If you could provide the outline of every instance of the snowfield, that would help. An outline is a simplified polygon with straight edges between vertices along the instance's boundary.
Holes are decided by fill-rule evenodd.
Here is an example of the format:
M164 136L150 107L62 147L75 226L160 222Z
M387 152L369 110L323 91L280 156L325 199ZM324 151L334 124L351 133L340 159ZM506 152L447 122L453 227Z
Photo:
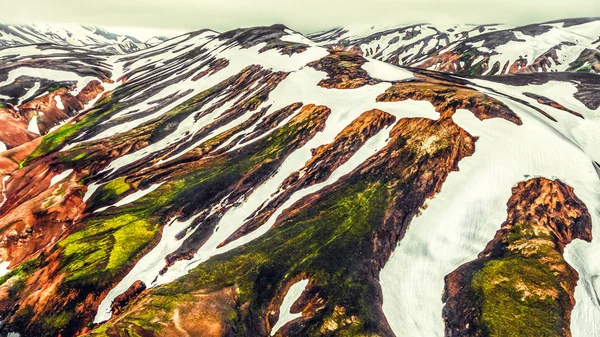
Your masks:
M413 220L405 236L381 273L380 278L384 296L383 309L389 324L397 336L444 336L441 295L444 288L444 277L461 265L475 259L494 235L506 218L506 203L511 195L511 188L519 182L534 177L558 178L574 188L575 193L587 206L593 218L593 242L588 243L577 240L566 247L565 259L579 272L580 280L576 289L576 304L572 317L571 330L574 337L600 336L600 312L596 290L600 269L590 258L600 250L600 197L597 192L600 188L600 182L589 155L562 134L548 131L550 121L536 112L501 96L487 92L509 106L523 121L523 125L518 126L501 119L478 120L467 110L458 110L453 118L457 124L473 135L478 137L475 153L459 162L459 171L450 173L439 194L427 203L427 209L422 211L422 215ZM551 110L557 115L575 117L561 110Z
M113 48L115 44L144 44L131 36L112 34L94 27L81 27L72 31L42 26L8 26L0 42L0 61L18 57L25 65L0 70L0 108L28 121L26 137L41 137L31 151L3 156L7 172L2 179L2 212L25 194L11 190L51 176L48 191L79 184L77 204L85 212L65 221L50 242L59 252L61 240L79 234L81 219L88 216L103 227L113 214L123 214L172 185L168 164L186 165L201 159L185 156L215 137L244 124L252 124L201 154L202 160L230 154L262 141L287 124L308 104L330 108L322 129L288 154L281 163L252 186L240 193L221 190L220 183L210 206L185 214L186 205L161 201L170 214L157 214L146 237L137 238L140 250L127 255L121 266L111 254L121 247L97 245L113 260L116 278L104 284L98 310L85 313L96 323L115 322L110 306L140 280L149 289L176 282L209 259L265 238L279 217L301 200L335 185L388 145L394 124L406 118L440 119L435 99L457 98L455 106L470 98L418 93L421 100L408 99L395 102L377 102L377 98L396 83L427 81L440 87L467 87L500 101L520 118L522 126L502 118L479 119L468 109L449 108L441 113L476 138L474 154L458 161L459 170L450 172L438 193L426 201L378 275L383 297L382 310L395 336L444 337L443 306L444 278L462 265L477 258L505 222L508 202L515 184L536 177L557 179L572 187L592 215L593 242L576 240L565 247L564 258L579 274L570 326L573 337L600 336L600 176L600 109L591 109L595 101L583 103L579 96L600 87L587 88L576 80L553 77L546 81L535 79L522 85L508 84L521 73L498 78L445 74L394 65L394 61L418 64L463 45L482 54L474 57L477 62L489 56L489 63L511 64L521 56L530 63L560 44L551 71L566 71L585 49L599 48L600 20L571 25L560 22L542 24L549 28L536 35L521 28L498 25L468 25L356 26L307 35L285 28L276 48L261 40L253 45L245 34L229 39L211 30L188 33L165 41L161 40L125 55L99 51L89 46ZM57 121L47 137L43 108L20 112L14 106L47 94L53 83L76 83L69 92L74 96L98 76L94 73L28 66L23 56L57 58L66 46L74 46L98 58L98 68L112 75L102 83L103 92L66 120ZM369 134L363 145L323 179L293 191L259 227L230 242L222 244L282 194L291 177L303 176L316 148L332 143L357 117L374 108L395 116L395 122ZM331 54L327 47L343 46L368 60L362 66L371 83L352 89L325 88L318 84L333 75L307 65ZM307 271L289 287L279 308L279 317L269 332L273 337L283 327L303 315L290 312L293 305L317 279ZM205 215L216 215L217 223L201 246L166 268L166 257L188 247L185 240L207 228L194 222ZM7 275L13 254L0 236L0 277ZM512 32L515 37L492 48L481 38ZM127 177L125 192L101 189L107 182ZM248 98L260 98L256 107L240 109L238 115L226 115ZM31 77L19 98L11 96L15 82ZM66 110L68 98L56 95L51 109ZM282 118L274 113L297 102L302 106ZM150 132L148 124L166 116L171 119ZM26 221L35 221L40 214L19 209ZM339 60L341 71L351 72L352 62ZM18 242L20 246L29 240L20 226ZM273 75L282 76L269 93L269 85ZM14 144L0 142L0 155ZM96 198L94 193L113 193L106 199ZM191 100L210 90L199 104ZM130 224L115 221L115 231ZM43 274L58 285L64 280ZM281 33L262 27L264 35ZM286 49L303 44L300 53ZM471 61L459 60L460 67ZM253 133L255 138L240 142ZM29 43L49 43L46 47ZM547 112L548 118L534 108ZM93 149L91 160L87 148Z

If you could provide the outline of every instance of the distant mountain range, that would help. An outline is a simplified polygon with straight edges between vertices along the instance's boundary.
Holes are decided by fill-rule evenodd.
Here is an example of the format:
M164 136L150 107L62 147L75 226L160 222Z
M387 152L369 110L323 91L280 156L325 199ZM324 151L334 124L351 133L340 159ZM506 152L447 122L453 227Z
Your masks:
M54 26L46 24L14 25L4 25L0 24L0 47L7 47L47 43L65 46L88 47L95 50L116 53L128 53L138 51L165 41L166 37L155 37L147 41L141 41L132 36L112 33L103 28L92 26Z
M221 33L209 29L145 41L91 27L65 29L40 26L0 26L0 329L0 336L426 336L550 336L579 337L600 336L600 269L598 265L600 226L600 19L571 19L519 27L493 25L350 27L304 35L283 25L235 29Z
M573 19L515 27L504 25L457 25L443 28L428 24L382 28L376 26L357 28L339 28L309 35L308 37L324 46L358 50L366 56L393 64L423 68L466 75L495 75L499 74L559 71L571 71L600 72L600 40L596 35L600 26L600 19Z

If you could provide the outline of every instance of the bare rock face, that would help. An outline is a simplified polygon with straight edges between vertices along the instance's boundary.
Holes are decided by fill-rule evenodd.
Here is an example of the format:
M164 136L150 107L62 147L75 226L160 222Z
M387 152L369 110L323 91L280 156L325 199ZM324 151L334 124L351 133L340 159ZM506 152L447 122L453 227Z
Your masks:
M564 247L574 239L591 240L591 217L585 205L575 195L572 188L560 181L536 178L518 184L513 189L513 194L508 203L508 216L501 228L477 259L461 266L446 277L443 314L446 325L446 336L570 336L570 313L575 303L573 294L579 275L563 258Z
M332 50L329 55L319 60L311 62L308 65L318 70L324 71L328 73L328 78L319 82L319 85L326 88L347 89L351 89L361 87L365 85L372 85L378 83L378 80L371 78L365 70L360 67L368 61L359 54L345 51Z
M437 111L444 116L454 114L457 109L469 109L475 116L481 120L498 117L503 118L516 124L521 126L522 122L518 116L503 103L483 93L468 87L457 84L440 81L424 80L404 82L395 83L383 93L377 97L377 101L384 102L395 102L409 99L430 101L435 107Z
M111 311L115 314L119 314L127 304L143 291L146 289L146 284L138 279L123 293L116 297L111 305Z
M192 78L193 82L201 79L208 75L212 75L225 68L229 65L229 61L227 59L221 58L222 59L217 59L213 64L212 62L208 68L202 71L201 71Z
M46 95L42 96L23 104L18 107L20 114L26 119L28 123L34 118L41 135L45 134L53 127L60 124L63 121L74 115L79 111L83 109L83 104L70 94L68 88L61 88Z
M578 58L569 64L569 70L572 71L585 72L596 73L600 73L600 51L598 50L590 49L586 49L582 51Z
M28 130L28 124L26 120L14 110L6 108L0 108L0 125L3 125L0 129L0 141L9 149L28 142L38 137L38 135Z
M81 214L84 204L82 200L84 187L76 183L76 174L70 175L64 179L50 186L51 180L61 173L42 163L41 164L23 169L13 173L6 182L5 191L6 198L0 208L0 256L3 261L10 261L12 265L16 265L34 255L39 251L55 242L71 225L76 217Z
M86 85L75 97L81 104L85 105L96 98L100 94L104 91L104 88L98 80L93 80Z
M242 226L226 240L221 244L224 245L247 234L262 225L292 194L300 189L325 181L334 170L349 160L352 155L370 138L386 127L392 125L396 119L393 115L381 110L373 109L363 113L339 134L332 143L326 144L312 150L312 157L301 170L294 173L285 180L280 188L283 192Z
M172 335L181 330L170 323L157 332L150 331L142 315L147 310L155 310L157 316L166 319L175 315L183 322L194 321L195 313L181 311L182 307L192 306L196 298L185 297L185 293L211 293L224 290L234 285L241 289L235 297L235 304L219 308L220 316L235 310L234 318L218 323L224 326L235 320L237 331L243 331L249 336L267 336L276 321L285 289L300 279L310 279L308 285L292 308L295 313L302 312L302 316L287 324L276 333L281 336L302 336L345 335L351 333L368 336L389 336L393 334L386 321L381 308L382 297L377 275L404 234L411 219L418 214L425 201L439 191L448 174L457 169L459 160L474 153L476 139L458 126L448 117L436 121L425 118L403 118L398 121L389 133L390 140L386 146L371 156L349 174L335 183L299 200L281 214L260 243L243 246L205 264L179 279L176 285L161 286L144 293L120 315L110 321L110 336L116 336L125 329L147 336ZM382 126L391 122L386 112L374 110L367 112L330 146L313 151L315 156L336 163L334 148L350 146L374 131L359 122L371 121ZM159 308L155 303L170 302L175 298L179 299L172 306ZM257 268L253 263L256 259L267 262Z
M18 106L8 105L4 107L0 107L0 124L4 126L0 130L0 142L4 143L7 149L13 148L31 141L49 132L50 130L76 114L83 109L86 104L98 97L104 90L99 80L94 80L88 83L75 97L70 92L70 88L63 87L29 101ZM36 130L32 131L30 125L35 125Z

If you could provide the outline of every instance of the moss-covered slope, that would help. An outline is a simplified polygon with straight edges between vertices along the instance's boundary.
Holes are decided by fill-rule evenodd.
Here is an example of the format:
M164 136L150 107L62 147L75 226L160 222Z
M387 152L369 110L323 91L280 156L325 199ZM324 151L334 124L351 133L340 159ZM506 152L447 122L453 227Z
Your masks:
M508 218L477 259L460 267L446 277L444 316L447 336L496 336L501 337L570 336L570 314L574 304L573 292L578 279L577 272L563 259L563 248L574 239L591 240L591 218L586 206L575 196L573 189L561 181L542 178L536 178L520 183L513 188L513 194L508 203Z

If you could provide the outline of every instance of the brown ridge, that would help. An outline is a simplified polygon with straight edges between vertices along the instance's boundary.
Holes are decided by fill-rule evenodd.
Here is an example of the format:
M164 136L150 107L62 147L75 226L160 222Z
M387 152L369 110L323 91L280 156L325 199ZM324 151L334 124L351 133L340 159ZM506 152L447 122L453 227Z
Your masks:
M559 336L570 337L570 314L575 302L573 294L579 275L563 258L564 247L574 239L592 241L591 218L585 205L574 193L573 188L560 181L543 178L535 178L520 183L513 188L511 197L507 204L508 216L494 237L476 259L461 266L446 277L443 314L446 325L446 336L482 336L486 335L543 336ZM498 306L491 305L499 301Z

